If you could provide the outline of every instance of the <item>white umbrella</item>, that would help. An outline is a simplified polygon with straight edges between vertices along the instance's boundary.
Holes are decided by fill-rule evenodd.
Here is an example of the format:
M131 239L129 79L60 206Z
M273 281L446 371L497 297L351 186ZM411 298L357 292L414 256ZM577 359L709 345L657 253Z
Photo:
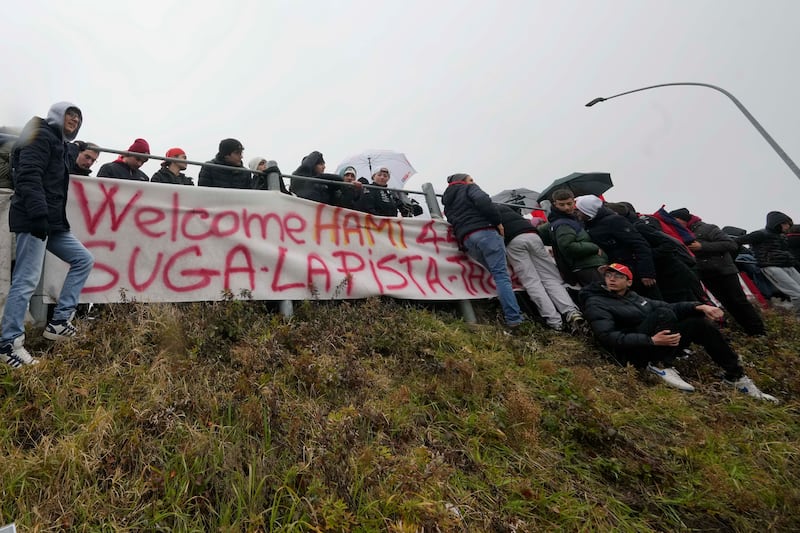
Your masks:
M390 173L390 179L388 183L388 188L393 188L402 189L410 177L414 175L416 171L403 153L387 150L368 150L356 155L348 158L339 164L337 168L337 173L341 175L347 166L351 166L355 168L357 172L357 178L364 178L371 181L372 173L383 167L387 168Z

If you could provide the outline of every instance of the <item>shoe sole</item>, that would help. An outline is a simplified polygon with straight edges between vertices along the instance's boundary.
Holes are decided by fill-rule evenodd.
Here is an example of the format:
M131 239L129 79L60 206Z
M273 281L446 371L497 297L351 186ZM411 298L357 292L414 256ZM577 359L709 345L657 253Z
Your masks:
M75 337L75 335L62 335L46 331L43 333L43 337L48 340L55 341L63 341L71 339Z

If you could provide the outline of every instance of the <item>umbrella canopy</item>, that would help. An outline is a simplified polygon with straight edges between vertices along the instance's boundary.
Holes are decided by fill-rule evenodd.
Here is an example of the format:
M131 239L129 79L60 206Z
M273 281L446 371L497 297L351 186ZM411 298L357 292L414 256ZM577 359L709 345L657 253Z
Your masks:
M518 205L526 209L540 209L541 207L537 200L540 194L539 192L525 188L519 188L504 190L492 196L493 202L497 203Z
M387 168L390 173L390 179L388 183L388 187L402 189L409 178L416 173L416 171L403 153L387 150L369 150L348 158L340 163L337 168L337 173L341 174L346 167L353 166L357 172L357 178L363 178L370 180L373 172L383 167Z
M600 195L604 193L613 186L613 182L609 173L595 172L590 173L574 173L556 180L539 194L537 201L552 200L551 196L554 191L558 189L565 188L571 190L575 196L588 195Z

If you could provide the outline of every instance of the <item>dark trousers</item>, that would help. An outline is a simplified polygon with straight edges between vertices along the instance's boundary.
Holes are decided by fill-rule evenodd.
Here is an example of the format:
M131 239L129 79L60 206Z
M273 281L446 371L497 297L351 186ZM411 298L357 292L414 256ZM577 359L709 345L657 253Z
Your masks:
M581 269L573 272L572 274L580 285L584 287L590 284L595 281L602 283L604 282L604 275L597 270L598 269L593 267L591 268Z
M679 320L671 309L665 308L658 308L648 315L638 328L637 332L652 336L661 331L665 330L681 333L681 339L678 347L656 346L655 345L617 348L614 352L619 358L640 368L644 367L650 362L663 362L669 365L674 359L679 349L688 347L692 343L702 345L714 362L724 369L726 378L733 380L737 379L743 375L743 370L739 362L739 358L722 336L718 329L703 317L690 317Z
M766 331L764 323L759 313L748 300L741 286L738 274L714 276L703 276L702 280L706 287L718 300L748 335L765 335Z

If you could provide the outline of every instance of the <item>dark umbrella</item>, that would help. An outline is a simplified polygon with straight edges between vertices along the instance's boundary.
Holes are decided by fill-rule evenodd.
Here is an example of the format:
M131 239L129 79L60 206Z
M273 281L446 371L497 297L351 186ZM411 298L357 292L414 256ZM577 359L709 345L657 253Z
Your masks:
M595 172L590 173L574 173L556 180L538 195L537 201L547 200L552 201L551 196L554 191L558 189L565 188L571 190L575 196L588 195L601 195L613 186L613 182L609 173Z
M513 189L504 190L492 197L493 202L501 204L511 204L522 207L526 209L542 209L537 200L537 198L541 193L525 188L519 188Z

